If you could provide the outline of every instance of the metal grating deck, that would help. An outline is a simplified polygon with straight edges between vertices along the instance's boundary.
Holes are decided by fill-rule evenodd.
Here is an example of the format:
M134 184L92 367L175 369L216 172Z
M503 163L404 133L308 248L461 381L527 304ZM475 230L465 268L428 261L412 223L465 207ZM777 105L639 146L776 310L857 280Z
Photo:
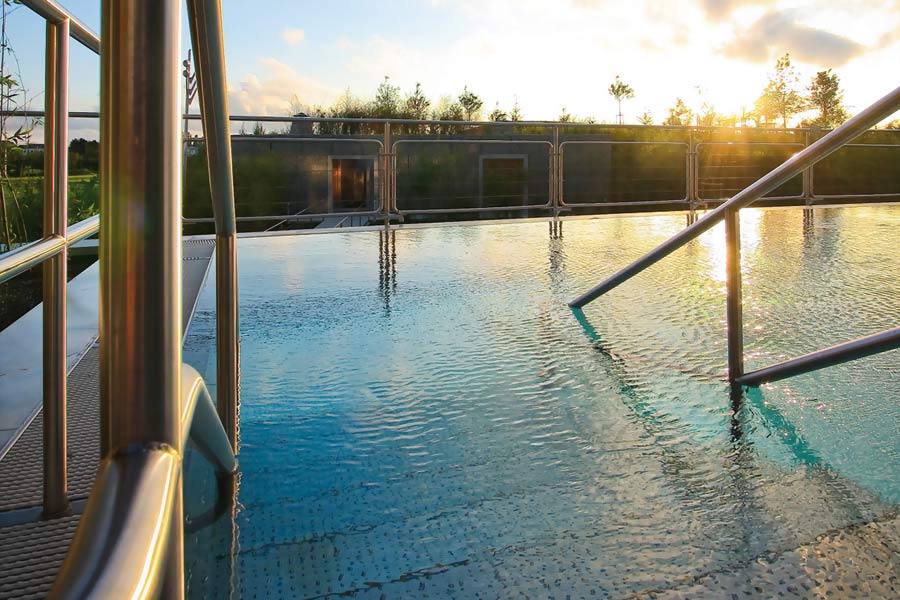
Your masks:
M40 521L40 508L42 500L42 421L40 411L0 462L0 582L0 600L45 597L66 554L94 479L99 458L99 349L95 342L69 374L67 384L67 417L68 489L73 515ZM210 240L185 240L183 256L183 326L187 326L214 250L214 242Z

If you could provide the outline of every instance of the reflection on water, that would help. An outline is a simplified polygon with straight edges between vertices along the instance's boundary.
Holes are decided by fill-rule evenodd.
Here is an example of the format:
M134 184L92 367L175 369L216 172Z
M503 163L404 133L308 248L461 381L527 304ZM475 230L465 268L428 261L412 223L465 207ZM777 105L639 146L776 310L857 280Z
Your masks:
M722 379L726 361L722 230L715 229L573 316L565 302L684 228L683 215L406 229L241 240L242 390L241 477L232 510L188 535L186 546L190 597L473 597L629 595L652 590L799 546L825 531L885 515L900 501L900 407L891 399L900 393L896 351L732 396ZM898 209L804 209L742 212L747 369L896 325L900 296L900 256L893 252L900 223ZM194 460L188 470L188 513L202 515L216 495ZM202 305L191 333L213 327L213 312ZM197 368L213 379L214 357Z
M392 229L390 230L379 230L379 251L378 255L379 277L379 292L382 298L384 307L385 314L389 314L391 309L391 298L397 287L396 272L397 253L396 252L396 231Z

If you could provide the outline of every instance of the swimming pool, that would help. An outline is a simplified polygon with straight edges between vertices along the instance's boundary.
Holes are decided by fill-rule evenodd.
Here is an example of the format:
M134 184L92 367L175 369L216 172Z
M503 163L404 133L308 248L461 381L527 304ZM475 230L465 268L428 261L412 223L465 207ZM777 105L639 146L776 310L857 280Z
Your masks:
M246 238L239 245L242 349L240 475L235 507L211 524L198 519L185 538L189 597L298 598L406 598L617 597L676 589L810 543L823 532L891 517L900 498L900 372L896 351L749 391L734 415L726 382L724 233L719 227L587 308L578 319L565 302L685 226L684 214L565 220L560 231L543 221ZM747 370L898 324L900 257L896 252L900 207L742 210L745 341ZM214 382L214 289L207 281L186 343L185 358ZM187 464L186 509L192 516L208 509L214 494L197 455Z

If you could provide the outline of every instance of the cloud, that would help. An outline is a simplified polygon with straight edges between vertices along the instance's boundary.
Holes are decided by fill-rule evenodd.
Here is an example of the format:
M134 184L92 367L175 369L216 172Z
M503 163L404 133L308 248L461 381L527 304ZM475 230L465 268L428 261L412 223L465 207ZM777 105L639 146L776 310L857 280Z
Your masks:
M867 47L845 37L820 29L813 28L798 22L793 11L768 12L730 43L725 44L721 49L726 56L751 62L765 62L770 60L772 51L780 53L788 52L795 58L801 61L821 66L838 67L866 51Z
M229 98L230 110L235 114L272 115L286 115L289 109L291 99L296 95L302 103L311 105L332 103L339 95L338 91L319 82L299 74L291 67L273 58L264 58L260 60L263 69L262 75L249 74L236 86L229 86Z
M301 43L305 38L305 31L300 28L286 28L282 30L282 38L285 43L290 46L295 46Z
M724 20L733 12L740 7L755 5L755 6L764 5L774 5L774 0L699 0L699 4L709 19L716 21Z

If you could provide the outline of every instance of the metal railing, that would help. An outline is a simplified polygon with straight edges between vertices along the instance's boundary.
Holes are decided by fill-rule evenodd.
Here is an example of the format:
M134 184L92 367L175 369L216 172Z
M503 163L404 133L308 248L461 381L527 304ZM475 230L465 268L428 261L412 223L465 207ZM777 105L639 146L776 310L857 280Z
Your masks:
M53 0L22 0L47 22L44 128L44 238L0 257L0 283L35 265L44 264L43 303L43 418L44 462L43 513L47 518L68 512L66 481L66 247L100 231L100 468L75 536L50 595L56 598L114 598L183 597L183 553L182 456L188 438L211 462L227 480L236 470L238 385L238 338L235 216L220 0L187 0L196 55L216 226L218 401L214 408L201 376L182 363L181 230L181 152L179 84L180 1L174 0L147 2L105 0L102 4L102 40ZM101 56L101 143L100 214L67 228L67 154L68 114L68 52L70 36Z
M281 168L293 183L262 188L270 195L263 215L248 193L246 189L234 188L237 223L253 223L263 229L295 222L311 222L345 216L364 224L385 219L402 221L409 216L432 219L464 213L491 218L521 216L598 213L625 208L635 211L680 208L692 211L719 204L764 173L772 166L762 149L801 150L809 145L811 129L781 129L636 126L533 122L480 122L358 118L286 117L235 115L229 121L302 124L303 133L231 136L237 160L269 153L303 159L287 161ZM786 183L789 192L760 198L769 203L800 203L811 205L824 201L880 201L900 198L900 179L888 173L874 189L869 179L861 182L856 157L849 155L803 171L802 176ZM493 196L478 187L478 158L491 158L491 147L507 145L511 154L528 154L526 202L513 205L510 194ZM374 185L364 204L343 207L331 190L332 160L348 158L371 160ZM866 143L845 144L844 149L880 151L887 161L890 149L900 150L900 143ZM443 144L454 144L467 152L472 163L463 169L457 156L431 156ZM432 160L433 177L427 190L420 189L421 165ZM336 125L367 129L338 136L315 127ZM218 219L194 214L182 218L185 225L214 224ZM438 180L450 182L467 179L471 189L461 191L451 184L444 190ZM187 148L204 146L205 137L183 137ZM70 118L96 118L99 113L71 112ZM18 111L17 116L43 117L43 111ZM550 149L549 158L532 150L536 144ZM601 165L588 154L605 153L606 163ZM185 199L185 211L195 208L191 197ZM644 139L621 139L626 131ZM199 116L185 113L183 125ZM665 141L674 136L684 141Z
M750 373L744 373L741 265L739 220L739 210L750 205L850 142L871 127L900 109L900 88L897 88L827 135L804 149L712 211L637 260L570 302L568 306L579 310L592 301L650 267L710 229L721 221L725 221L726 251L726 304L728 367L728 378L733 384L754 385L810 371L900 347L900 328L856 340Z
M67 228L68 82L69 40L70 35L91 49L99 48L97 37L79 22L72 19L55 3L24 0L26 4L46 19L46 47L44 128L45 132L43 210L43 238L0 257L0 283L34 266L43 265L42 390L43 447L43 512L45 516L60 515L68 509L67 486L66 424L66 310L67 246L97 232L100 224L95 216Z

